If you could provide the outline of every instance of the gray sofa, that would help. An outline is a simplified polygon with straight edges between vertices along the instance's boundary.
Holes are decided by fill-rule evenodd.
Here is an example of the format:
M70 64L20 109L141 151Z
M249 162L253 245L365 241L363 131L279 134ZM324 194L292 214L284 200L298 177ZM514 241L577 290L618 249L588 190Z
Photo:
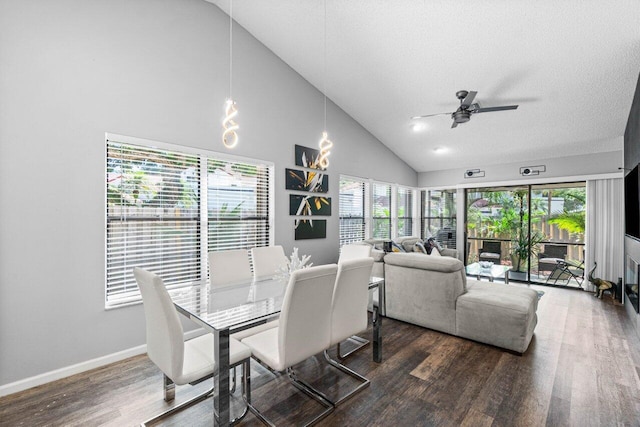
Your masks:
M538 300L537 292L531 289L496 283L482 282L467 278L464 266L460 260L450 257L439 257L414 253L389 253L383 256L385 282L386 316L450 334L489 344L523 354L529 346L537 321L536 311Z

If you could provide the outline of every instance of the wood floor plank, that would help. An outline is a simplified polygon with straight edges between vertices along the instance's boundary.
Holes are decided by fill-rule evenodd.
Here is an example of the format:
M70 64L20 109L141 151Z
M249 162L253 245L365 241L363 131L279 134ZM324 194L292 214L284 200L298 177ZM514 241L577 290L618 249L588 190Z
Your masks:
M539 321L529 350L521 356L493 347L386 318L383 323L383 363L372 363L370 346L349 357L344 363L371 379L371 386L339 407L319 426L566 426L640 426L640 343L622 308L606 297L600 300L585 292L556 288L533 287L545 291L538 309ZM5 397L0 398L0 426L132 426L208 388L208 383L177 388L176 403L168 404L162 398L162 374L146 356L139 356ZM294 389L284 377L275 377L252 362L253 400L279 425L294 426L318 413L322 408ZM319 355L295 367L298 374L332 397L345 393L357 383L331 367ZM161 426L211 426L212 400L207 400L162 422ZM239 425L245 427L262 426L255 417L248 415ZM239 394L234 397L234 409L240 410Z

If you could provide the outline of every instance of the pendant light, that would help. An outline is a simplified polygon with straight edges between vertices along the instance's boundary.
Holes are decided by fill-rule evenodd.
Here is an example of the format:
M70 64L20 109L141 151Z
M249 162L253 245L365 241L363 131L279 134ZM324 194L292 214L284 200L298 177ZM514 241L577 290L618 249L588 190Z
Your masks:
M222 124L224 130L222 136L222 141L226 148L231 149L237 145L238 139L237 131L239 127L234 119L238 113L235 103L232 98L232 32L233 28L232 5L233 0L229 0L229 5L229 97L225 103L225 117Z
M326 124L327 120L327 107L326 84L326 43L326 0L322 1L324 6L323 39L324 44L323 47L323 59L324 63L323 68L323 83L324 105L324 131L322 132L322 136L319 142L320 154L318 162L320 167L323 169L327 169L329 165L329 157L333 143L332 141L328 139L328 134L326 130L327 126Z

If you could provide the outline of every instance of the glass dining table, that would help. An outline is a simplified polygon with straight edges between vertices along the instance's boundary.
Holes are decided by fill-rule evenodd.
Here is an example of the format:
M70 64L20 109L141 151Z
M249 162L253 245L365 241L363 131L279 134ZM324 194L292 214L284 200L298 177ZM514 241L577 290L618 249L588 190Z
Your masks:
M169 291L173 302L178 311L214 335L214 355L217 362L214 374L213 417L213 425L226 426L230 425L230 397L228 392L230 384L229 369L229 339L231 334L274 320L278 317L281 310L285 291L288 280L284 277L257 279L250 282L232 283L222 286L198 285ZM373 361L380 363L382 359L382 346L381 319L377 305L373 306L373 334L372 343ZM384 300L384 279L379 277L371 277L368 289L377 289L379 302Z

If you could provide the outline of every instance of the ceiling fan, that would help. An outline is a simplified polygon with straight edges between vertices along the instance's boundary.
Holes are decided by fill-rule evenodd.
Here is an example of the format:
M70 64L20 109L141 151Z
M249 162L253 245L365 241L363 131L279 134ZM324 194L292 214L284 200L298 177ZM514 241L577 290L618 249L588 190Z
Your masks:
M471 91L461 90L456 92L456 96L460 101L460 107L455 111L451 113L439 113L413 117L410 119L419 119L441 115L450 115L453 120L452 126L450 127L455 128L459 124L468 122L473 114L498 111L511 110L517 109L518 105L487 107L482 107L477 103L473 103L477 93L476 91Z

